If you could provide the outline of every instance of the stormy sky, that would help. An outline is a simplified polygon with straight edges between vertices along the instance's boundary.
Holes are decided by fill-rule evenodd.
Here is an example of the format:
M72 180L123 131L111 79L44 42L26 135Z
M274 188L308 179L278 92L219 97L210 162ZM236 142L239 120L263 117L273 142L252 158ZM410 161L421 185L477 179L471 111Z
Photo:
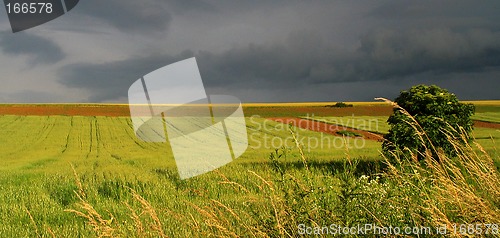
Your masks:
M249 1L215 0L82 0L72 11L50 22L22 32L12 33L5 10L0 10L0 103L47 102L103 102L126 103L128 87L140 77L158 68L188 58L195 56L208 94L227 94L239 97L244 102L352 101L371 101L376 97L394 98L400 91L417 84L434 84L447 88L463 100L500 99L500 1L434 1L430 0L416 1L396 0L392 1L278 0L255 0Z

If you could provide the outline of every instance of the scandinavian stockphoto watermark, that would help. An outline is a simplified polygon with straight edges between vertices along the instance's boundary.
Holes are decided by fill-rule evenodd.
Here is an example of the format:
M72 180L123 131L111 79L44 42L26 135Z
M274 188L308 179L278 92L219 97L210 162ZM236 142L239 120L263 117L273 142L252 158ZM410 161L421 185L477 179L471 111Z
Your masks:
M342 136L340 132L344 132L356 126L361 127L368 131L379 131L379 121L375 119L361 119L353 117L330 119L328 123L317 123L314 119L315 115L308 115L304 117L289 121L285 119L264 120L258 115L252 115L249 120L249 148L254 149L272 149L284 147L294 147L297 140L304 148L308 152L325 149L336 149L340 150L349 149L361 149L366 147L366 138L360 135L348 136ZM313 131L326 133L310 133Z
M139 79L130 86L128 94L130 112L135 133L138 138L146 142L169 142L181 179L187 179L211 171L228 163L242 155L248 147L248 139L245 120L241 104L237 98L226 95L207 95L202 80L195 57L165 66L150 73Z

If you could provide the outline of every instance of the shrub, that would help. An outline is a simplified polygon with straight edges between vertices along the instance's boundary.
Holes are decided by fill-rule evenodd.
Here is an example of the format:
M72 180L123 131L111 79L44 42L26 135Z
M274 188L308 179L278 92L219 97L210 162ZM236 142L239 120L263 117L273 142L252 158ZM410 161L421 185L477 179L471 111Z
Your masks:
M343 102L337 102L337 103L333 105L329 105L328 107L333 107L342 108L349 107L353 107L353 105L351 104L347 104Z
M461 134L465 134L469 139L473 124L471 117L474 113L474 106L471 104L466 104L460 103L455 95L437 86L417 85L406 91L402 91L395 101L398 106L393 109L393 114L389 117L388 122L390 128L389 133L384 136L385 140L382 146L383 151L387 154L391 154L398 149L417 156L420 159L424 158L427 151L431 151L434 158L437 158L435 151L439 150L443 150L446 155L453 156L455 151L450 140L454 139L458 140ZM419 133L422 129L426 134ZM413 119L417 123L411 123ZM428 138L421 138L424 136Z
M342 131L337 131L336 134L349 137L362 137L362 135L356 132L344 130L340 130Z

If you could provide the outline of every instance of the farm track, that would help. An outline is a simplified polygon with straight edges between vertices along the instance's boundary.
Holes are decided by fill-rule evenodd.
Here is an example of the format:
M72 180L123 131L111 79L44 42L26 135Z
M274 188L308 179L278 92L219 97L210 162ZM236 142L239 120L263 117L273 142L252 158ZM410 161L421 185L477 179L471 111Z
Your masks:
M274 117L272 118L267 118L267 119L286 124L291 124L294 126L304 129L331 134L337 136L342 136L336 133L343 130L347 131L354 132L362 135L364 139L379 141L383 140L383 137L381 135L370 132L351 128L340 125L326 123L313 120L306 119L293 117Z
M500 129L500 123L488 122L476 120L474 122L474 126L478 127L489 128L496 129Z
M55 120L50 120L47 116L47 122L42 124L41 128L40 125L36 123L30 124L27 125L31 129L22 131L26 134L20 138L31 139L25 143L17 144L23 146L13 151L13 154L19 154L18 150L19 151L25 151L29 148L33 148L40 145L43 145L45 140L49 137L50 134L53 130L55 126ZM40 118L36 118L40 121L45 121ZM21 124L18 128L22 126L26 126L25 124ZM19 131L20 130L15 130L14 133Z
M66 138L65 144L61 152L61 154L64 154L68 148L70 140L70 136L73 130L73 125L74 117L71 117L69 124L69 128L70 128L68 131Z

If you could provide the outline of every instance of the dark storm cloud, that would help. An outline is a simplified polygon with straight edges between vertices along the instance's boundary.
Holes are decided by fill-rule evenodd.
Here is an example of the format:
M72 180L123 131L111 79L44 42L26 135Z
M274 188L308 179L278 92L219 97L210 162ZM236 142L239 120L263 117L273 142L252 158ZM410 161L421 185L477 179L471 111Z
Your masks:
M61 82L67 86L89 88L93 94L88 100L111 100L126 96L128 86L139 77L167 64L190 57L196 56L204 82L209 91L214 88L218 89L218 93L229 93L243 89L280 89L292 91L299 91L316 84L323 84L329 87L336 83L370 82L375 81L400 80L414 77L404 86L416 81L415 76L431 77L439 84L439 76L454 73L482 72L500 67L500 33L479 29L463 32L455 32L448 29L434 29L430 30L400 31L378 31L363 37L359 48L351 54L330 48L320 37L311 32L296 32L290 35L288 42L274 45L259 45L253 44L243 47L235 47L219 54L206 51L194 53L188 51L177 56L163 55L131 58L127 60L101 64L74 65L64 69ZM384 84L370 83L381 88Z
M156 55L144 57L134 57L126 60L100 64L75 64L64 67L59 73L61 78L60 82L68 87L89 89L91 93L88 99L89 102L99 102L109 100L115 100L118 98L127 96L128 89L131 84L148 73L161 67L169 64L192 56L191 52L187 51L176 56L160 55Z
M45 64L54 63L59 61L63 59L65 55L61 48L53 42L49 40L39 36L22 32L14 34L10 32L0 32L0 46L3 53L13 56L21 55L25 55L29 56L28 62L30 65Z
M319 61L328 58L329 51L321 51L320 39L316 37L312 33L302 32L296 34L292 34L287 45L257 45L253 44L243 47L236 47L222 53L213 53L206 51L195 52L187 51L177 55L160 54L143 57L135 57L125 60L100 64L74 64L63 68L60 72L61 83L67 86L72 87L89 89L92 94L88 101L96 101L111 100L127 96L128 87L136 80L142 76L156 69L174 62L195 56L197 60L204 82L210 93L210 88L221 87L226 89L225 93L236 88L295 87L297 83L303 85L307 83L300 80L308 78L312 67ZM309 42L316 42L317 46L309 46ZM306 34L310 36L305 39Z
M349 81L364 80L380 80L414 75L429 72L441 74L445 73L458 72L481 71L488 68L500 66L500 32L496 32L486 29L473 29L465 31L454 31L450 29L438 29L408 30L401 31L381 30L367 35L361 38L361 46L358 50L356 61L352 63L354 69L340 75Z
M89 16L97 19L111 25L121 31L126 32L134 32L152 34L159 33L159 32L163 33L167 30L172 18L170 13L162 1L144 1L122 0L89 0L85 1L81 1L73 11L80 15Z
M239 93L249 101L261 101L265 99L288 101L313 100L330 100L333 92L348 100L365 100L372 97L383 96L418 83L436 84L455 89L456 93L471 98L498 98L496 91L486 90L483 95L477 95L477 89L485 86L474 84L472 80L495 83L500 71L500 17L494 9L500 4L496 1L480 4L470 1L428 1L408 2L390 1L386 4L378 4L368 1L363 4L349 2L313 1L306 3L302 1L246 1L149 1L137 3L130 0L94 2L90 0L82 3L80 13L104 21L125 32L141 32L145 38L159 32L167 32L171 23L183 25L175 30L185 38L206 36L195 34L200 30L210 33L211 28L220 34L206 41L220 41L233 46L215 49L206 49L195 44L190 47L170 47L168 52L158 48L155 55L138 55L125 60L103 63L78 63L63 68L60 73L61 83L69 87L89 89L89 101L108 101L126 97L128 86L141 76L155 69L195 55L207 90L219 93ZM239 33L252 38L252 30L261 34L242 45L236 44L239 27L250 31ZM163 41L175 40L176 35L168 35ZM220 29L228 25L226 32ZM230 25L234 21L239 22L234 26ZM180 54L170 53L185 51Z
M108 0L104 1L98 0L80 1L77 8L72 11L82 16L90 17L109 24L114 27L123 32L134 33L140 33L150 35L161 34L165 33L170 25L174 15L183 14L194 11L198 14L210 14L217 13L217 8L213 5L205 1L195 0L152 0L144 1L122 0Z
M339 51L322 44L323 40L315 37L311 33L293 34L288 45L267 46L251 45L244 48L235 48L219 55L207 53L199 53L200 62L207 62L205 69L209 78L230 85L234 83L252 85L247 82L257 82L256 85L270 85L274 82L300 86L304 84L367 81L382 80L407 77L424 73L439 74L445 74L455 72L478 72L494 67L500 67L500 33L485 29L474 29L463 32L458 32L447 29L432 29L428 30L410 30L402 31L384 30L373 32L362 37L360 42L361 46L351 54Z
M4 98L0 98L0 100L4 101L10 101L15 100L16 103L49 103L57 101L61 101L61 97L53 94L53 93L34 91L36 90L22 90L20 91L16 91L11 93L7 93Z
M210 13L217 12L217 8L213 5L207 2L208 1L196 0L169 0L165 1L169 10L175 14L182 14L189 11L208 12Z
M444 0L440 1L428 0L420 0L418 1L389 1L376 7L366 15L373 17L389 20L395 20L399 22L404 21L411 21L420 20L425 21L430 20L435 21L435 24L441 24L460 23L460 25L470 26L475 24L484 23L489 20L498 19L498 9L500 6L500 2L495 0L483 0L479 5L477 1L461 0Z

